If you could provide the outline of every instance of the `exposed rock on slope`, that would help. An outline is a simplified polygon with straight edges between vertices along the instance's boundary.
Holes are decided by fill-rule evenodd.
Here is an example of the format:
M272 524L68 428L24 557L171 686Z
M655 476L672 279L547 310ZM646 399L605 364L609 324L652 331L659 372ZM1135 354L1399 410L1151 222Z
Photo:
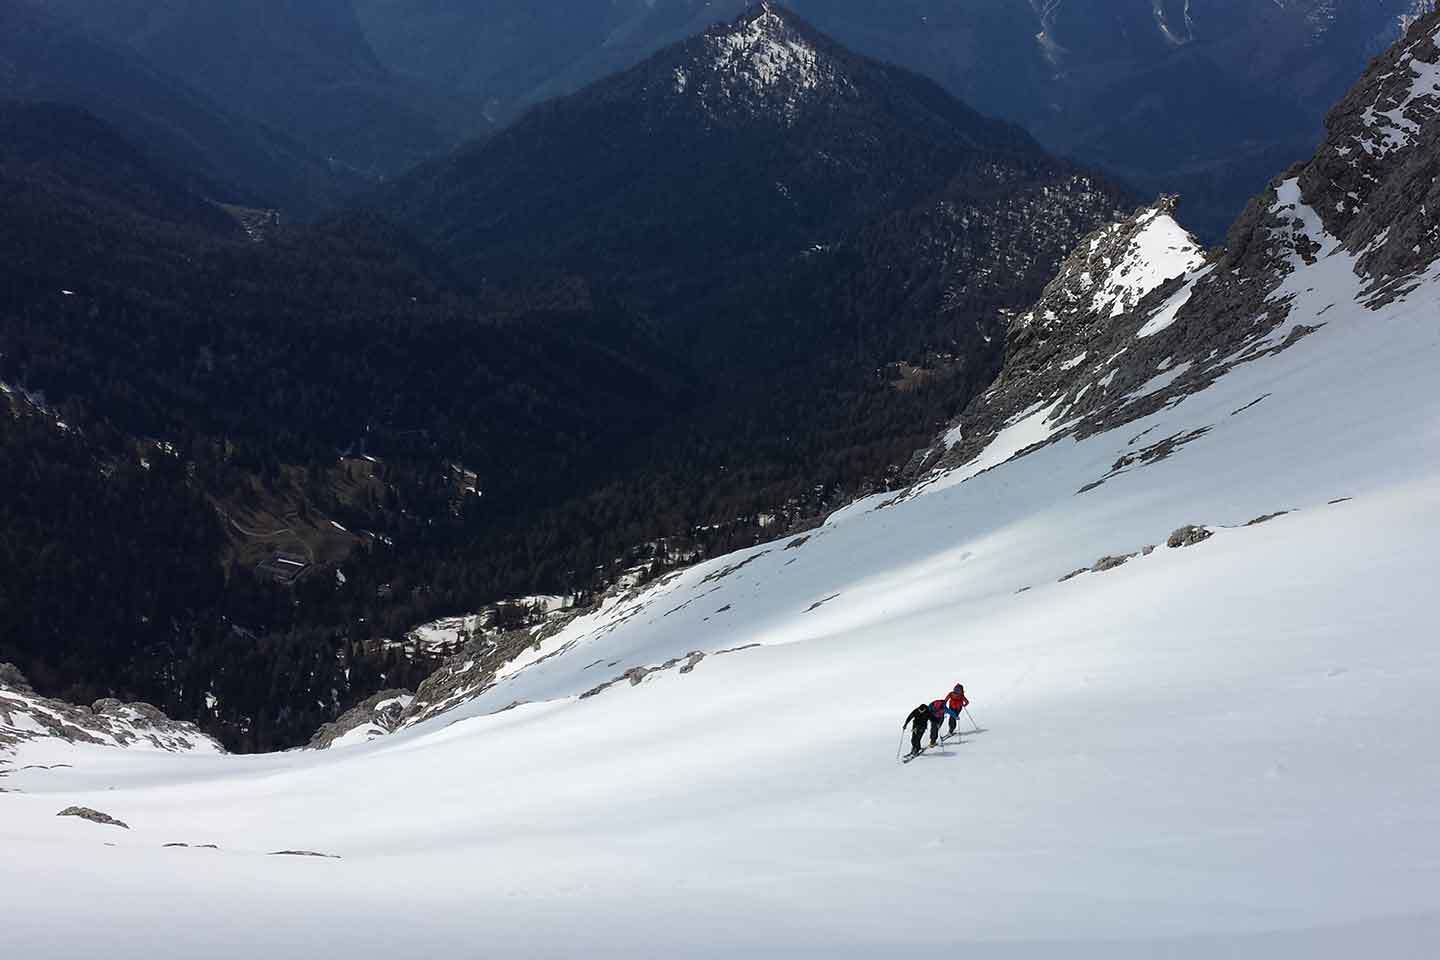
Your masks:
M1440 188L1437 184L1437 148L1440 138L1440 26L1434 13L1413 23L1404 40L1379 58L1361 81L1327 118L1328 136L1315 158L1298 173L1298 188L1329 234L1349 251L1360 255L1362 270L1375 279L1377 292L1395 290L1396 282L1440 258Z
M95 810L91 808L78 806L71 806L60 811L56 816L63 817L72 817L81 819L101 825L114 826L129 829L128 824L100 811Z
M438 621L416 629L406 641L426 645L430 650L447 654L442 664L414 691L389 689L366 700L335 721L320 728L307 746L316 750L363 743L440 714L490 688L511 663L531 651L589 608L576 608L560 597L522 598L532 603L518 625L510 628L497 625L498 608L492 607L475 616ZM613 588L600 602L601 607L613 597L630 591L629 580Z
M311 748L320 749L364 742L389 733L397 728L406 710L414 702L414 696L409 690L386 690L371 696L345 713L334 722L323 725L307 745Z
M15 665L8 663L0 663L0 689L8 688L16 693L25 694L33 694L32 690L27 679Z
M946 469L972 461L1008 425L1036 414L1040 406L1067 395L1071 406L1089 399L1101 399L1117 385L1107 369L1137 340L1136 307L1160 290L1186 289L1186 276L1205 270L1205 258L1197 243L1174 219L1175 198L1166 197L1126 218L1097 230L1081 241L1046 288L1039 302L1010 322L1004 369L991 389L977 399L937 445L912 463L912 470ZM1143 331L1148 337L1163 330L1164 315ZM1094 390L1074 386L1086 381L1086 373L1096 379ZM1062 414L1065 402L1047 407L1049 414Z
M39 696L33 693L19 670L9 664L0 665L0 755L30 742L54 739L66 742L160 750L170 752L224 752L219 744L192 724L172 720L154 706L142 703L125 703L112 699L99 700L89 708Z
M517 629L484 632L467 641L458 652L446 659L442 666L421 684L395 725L406 726L431 718L475 697L495 683L508 666L558 632L584 610L576 608L556 612L538 623ZM617 587L613 593L625 592L628 587Z

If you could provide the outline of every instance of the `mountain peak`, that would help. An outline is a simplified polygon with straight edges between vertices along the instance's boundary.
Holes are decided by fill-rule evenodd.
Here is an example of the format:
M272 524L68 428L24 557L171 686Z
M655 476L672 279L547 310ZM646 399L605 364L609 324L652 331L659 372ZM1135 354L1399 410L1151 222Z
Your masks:
M732 22L712 28L699 38L689 61L673 68L674 89L677 94L693 96L715 109L727 107L766 107L777 112L786 123L794 123L804 106L825 91L843 87L845 82L834 58L826 54L819 36L789 10L771 3L759 3Z
M1040 302L1016 321L1016 327L1051 327L1063 319L1078 318L1083 325L1101 323L1129 311L1157 287L1204 265L1204 253L1196 240L1173 218L1178 197L1162 196L1155 202L1088 235L1063 264L1059 273L1048 284Z

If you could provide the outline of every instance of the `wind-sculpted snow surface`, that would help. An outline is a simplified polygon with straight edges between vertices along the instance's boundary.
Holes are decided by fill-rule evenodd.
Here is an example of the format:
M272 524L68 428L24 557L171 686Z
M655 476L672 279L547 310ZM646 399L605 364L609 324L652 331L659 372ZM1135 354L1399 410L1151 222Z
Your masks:
M707 562L606 602L526 644L448 710L347 749L254 757L145 754L81 743L44 744L46 769L24 769L38 744L20 744L0 802L5 947L19 956L391 957L397 948L422 956L571 957L893 956L933 950L984 958L1426 958L1440 940L1439 653L1433 641L1434 549L1440 538L1440 266L1435 258L1377 296L1373 237L1337 233L1303 172L1291 172L1255 205L1227 253L1158 285L1117 318L1082 307L1013 352L991 405L1029 402L995 424L971 417L950 449L980 448L903 496L867 498L806 533ZM961 680L980 729L900 767L901 718ZM1188 297L1165 330L1135 335L1189 283ZM55 814L72 807L96 811L130 829ZM1362 196L1361 223L1389 185ZM1411 154L1387 175L1414 177Z

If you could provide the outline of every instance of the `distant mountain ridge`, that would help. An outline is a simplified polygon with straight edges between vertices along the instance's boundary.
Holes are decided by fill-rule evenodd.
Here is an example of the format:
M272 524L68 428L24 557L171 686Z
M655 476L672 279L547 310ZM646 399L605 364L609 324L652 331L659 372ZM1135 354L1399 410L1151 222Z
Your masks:
M1278 3L1153 3L1148 0L1096 0L1084 3L975 0L960 5L950 0L792 0L790 7L849 48L923 73L980 111L1022 124L1050 149L1108 169L1147 193L1178 192L1188 197L1185 216L1210 241L1215 241L1272 171L1307 156L1319 138L1321 117L1363 71L1366 61L1389 45L1428 0L1382 0L1364 4L1295 0ZM726 22L748 9L751 0L549 0L498 0L476 5L459 0L356 0L360 20L383 62L423 83L485 101L489 118L504 123L549 97L567 94L716 22Z
M953 0L793 0L793 9L850 49L921 73L981 112L1020 124L1048 148L1129 183L1145 195L1178 192L1187 198L1181 218L1212 244L1273 170L1307 156L1319 138L1322 114L1405 25L1432 5L1431 0L1377 0L1365 4L1310 0L1275 3L1194 3L1100 0L1085 3ZM273 181L285 167L233 149L229 158L211 153L210 162L270 177L259 203L310 213L335 203L355 182L395 176L418 162L444 156L456 143L513 123L532 107L633 66L667 46L746 13L752 0L345 0L233 2L222 0L11 0L71 26L202 93L227 115L263 124L291 145L266 147L270 153L309 153L322 170L288 175L306 181L303 204ZM94 94L53 88L57 98L100 110ZM89 79L79 66L64 69L64 85L85 87Z
M314 215L356 189L360 182L352 175L332 168L295 140L227 110L172 76L167 76L131 52L90 37L28 0L0 0L0 99L50 101L81 107L110 124L155 162L163 164L174 176L188 179L192 188L218 201L283 208L293 215Z
M729 24L668 48L636 67L534 110L516 125L395 182L380 195L379 206L488 279L537 268L581 273L645 310L686 303L740 267L761 271L834 243L869 217L911 204L941 189L958 171L995 163L999 169L1049 161L1038 145L1018 128L982 116L917 75L851 54L777 6L761 5Z
M283 133L329 162L365 178L394 174L449 147L454 141L445 130L448 105L395 76L375 57L348 0L31 0L97 38L129 50L159 70L195 88L225 108Z

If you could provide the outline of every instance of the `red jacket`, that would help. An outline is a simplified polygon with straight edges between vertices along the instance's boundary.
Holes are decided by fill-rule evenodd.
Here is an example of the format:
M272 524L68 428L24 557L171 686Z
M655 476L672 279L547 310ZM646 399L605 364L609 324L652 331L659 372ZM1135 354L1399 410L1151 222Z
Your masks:
M968 698L952 691L947 697L945 701L945 705L957 712L963 711L968 705Z
M944 716L945 700L937 700L932 702L930 706L932 715L936 718Z

